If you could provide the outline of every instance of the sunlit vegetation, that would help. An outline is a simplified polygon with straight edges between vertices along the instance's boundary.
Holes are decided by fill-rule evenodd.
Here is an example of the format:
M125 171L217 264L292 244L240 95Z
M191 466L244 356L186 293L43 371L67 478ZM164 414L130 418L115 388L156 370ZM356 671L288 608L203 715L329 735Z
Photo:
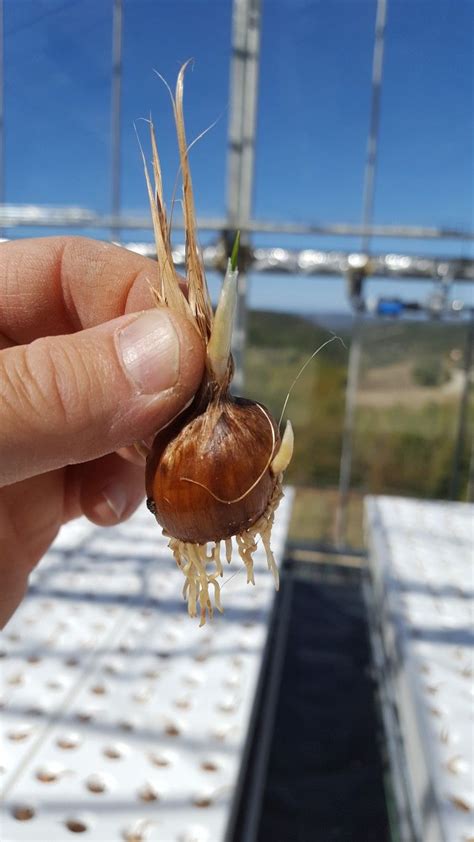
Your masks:
M360 516L362 494L367 493L388 493L430 498L448 497L464 376L462 369L467 325L420 322L368 322L361 327L362 352L353 441L352 482L354 515L350 527L354 539L361 539ZM327 346L311 363L293 388L286 413L294 425L296 446L294 458L287 474L287 481L300 488L297 510L298 530L306 535L329 540L332 536L342 437L348 359L351 336L348 330L343 336L347 349L338 340ZM246 394L266 403L277 418L292 382L311 353L331 335L329 331L303 317L258 311L249 313L249 341L246 359ZM470 441L466 440L463 454L459 496L464 500L468 479ZM471 395L469 410L473 418L474 402Z

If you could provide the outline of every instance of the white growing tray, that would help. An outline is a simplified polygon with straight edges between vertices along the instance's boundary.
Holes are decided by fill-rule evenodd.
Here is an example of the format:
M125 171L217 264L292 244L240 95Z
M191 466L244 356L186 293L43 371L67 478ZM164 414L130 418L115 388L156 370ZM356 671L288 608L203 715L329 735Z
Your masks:
M261 549L255 557L256 587L246 584L244 566L236 560L224 573L222 597L225 612L201 628L189 617L181 594L183 579L151 514L143 507L125 524L104 531L83 520L66 526L32 578L29 593L5 630L0 641L1 656L0 789L3 795L0 817L1 842L49 842L79 838L92 842L148 840L152 842L219 842L225 838L264 651L275 588ZM277 561L281 562L291 510L292 491L288 488L277 512L272 544Z
M423 842L473 842L474 838L474 574L474 506L469 504L412 500L392 497L372 497L366 499L366 522L376 615L381 634L385 677L389 682L397 712L403 748L411 825L415 838ZM413 838L405 833L402 838Z

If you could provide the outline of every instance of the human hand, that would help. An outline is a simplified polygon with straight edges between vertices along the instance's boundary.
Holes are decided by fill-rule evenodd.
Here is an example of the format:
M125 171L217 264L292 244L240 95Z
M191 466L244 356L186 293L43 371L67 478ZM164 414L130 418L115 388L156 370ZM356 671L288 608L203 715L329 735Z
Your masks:
M7 243L0 246L0 627L8 620L24 594L29 574L50 545L62 524L83 514L98 525L111 526L130 516L144 495L144 471L130 447L135 441L146 439L177 415L192 397L201 380L204 358L200 340L191 323L164 308L154 308L148 282L158 275L157 264L113 245L81 238L57 237Z

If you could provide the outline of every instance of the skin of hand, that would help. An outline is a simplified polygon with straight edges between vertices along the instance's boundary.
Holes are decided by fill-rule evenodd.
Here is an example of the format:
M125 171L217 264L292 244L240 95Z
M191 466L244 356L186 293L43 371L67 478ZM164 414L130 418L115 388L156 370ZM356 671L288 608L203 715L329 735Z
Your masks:
M148 439L187 406L201 381L204 363L203 344L190 322L167 309L154 307L149 284L158 281L157 263L113 245L76 237L54 237L5 243L0 246L0 627L5 624L23 597L30 574L65 522L84 514L97 525L111 526L129 517L144 496L144 466L132 443Z

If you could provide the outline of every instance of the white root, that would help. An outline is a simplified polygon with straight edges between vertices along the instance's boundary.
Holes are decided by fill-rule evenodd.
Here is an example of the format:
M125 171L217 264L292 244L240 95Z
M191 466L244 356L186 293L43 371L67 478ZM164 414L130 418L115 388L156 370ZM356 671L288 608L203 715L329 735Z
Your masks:
M288 419L278 452L273 459L270 466L272 473L276 476L284 472L290 463L293 454L294 444L294 435L292 426L290 421Z
M196 617L198 603L200 611L200 625L205 625L207 613L212 619L214 607L221 612L220 587L216 577L224 575L220 555L220 542L215 542L208 553L207 544L196 544L171 538L169 544L177 564L185 577L183 596L187 600L188 612L191 617ZM255 584L253 564L253 557L260 537L266 554L268 568L272 572L277 590L279 586L279 571L270 544L275 512L283 495L282 486L282 474L277 477L276 485L266 510L256 522L248 529L236 536L237 549L247 571L247 582ZM232 539L225 539L226 559L230 563L232 555ZM212 563L216 569L208 572L207 567ZM210 586L212 584L214 601L211 600Z

